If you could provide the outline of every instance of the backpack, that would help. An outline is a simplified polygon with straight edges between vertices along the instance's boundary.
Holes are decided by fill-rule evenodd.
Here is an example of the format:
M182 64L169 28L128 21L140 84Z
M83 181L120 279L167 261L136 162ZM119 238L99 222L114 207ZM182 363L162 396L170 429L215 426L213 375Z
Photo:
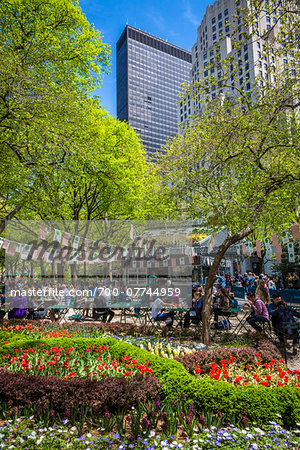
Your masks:
M221 321L220 321L216 324L216 328L219 330L230 330L232 328L231 323L229 320L230 319L225 319Z

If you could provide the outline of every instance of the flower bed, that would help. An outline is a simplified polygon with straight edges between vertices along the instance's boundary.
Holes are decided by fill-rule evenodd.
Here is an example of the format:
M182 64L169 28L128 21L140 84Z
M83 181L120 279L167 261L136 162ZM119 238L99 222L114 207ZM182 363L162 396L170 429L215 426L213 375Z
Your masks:
M146 364L140 364L129 355L122 357L120 361L112 358L108 347L104 345L97 346L93 345L88 346L83 352L71 347L57 346L49 348L44 348L44 344L40 342L40 346L14 349L13 354L2 355L0 364L10 371L15 372L27 373L33 375L53 375L67 379L78 377L103 378L108 376L115 377L123 377L134 376L138 374L152 373L154 371Z
M93 432L78 433L78 427L69 425L68 421L64 420L56 425L42 427L29 420L16 419L14 423L11 419L0 427L0 448L7 449L33 449L38 448L42 450L71 448L76 449L94 449L111 450L117 448L121 450L161 450L174 449L207 450L216 448L245 450L251 449L255 450L269 448L284 449L288 448L293 449L299 448L300 440L295 433L284 430L281 426L274 423L267 426L263 429L256 427L243 430L233 427L223 429L212 427L203 430L198 434L194 434L192 438L179 440L174 436L167 439L153 431L146 435L139 436L134 442L129 437L125 438L118 433L111 433L105 436L99 436Z
M54 347L73 348L80 354L92 345L109 347L112 360L122 363L122 359L128 355L142 365L149 367L153 370L153 374L139 375L127 378L134 381L138 376L146 379L155 375L160 384L159 394L163 403L173 401L179 398L184 391L186 395L186 403L193 402L197 411L212 414L216 416L221 414L224 423L240 423L242 419L261 424L274 419L276 413L281 414L284 418L286 426L293 426L300 421L300 390L295 386L287 386L270 388L260 385L234 385L223 380L210 379L202 376L199 378L195 377L195 366L199 360L199 354L210 372L213 354L217 365L226 351L229 356L234 352L244 351L246 356L250 358L246 349L220 349L207 352L198 352L180 357L178 361L167 358L162 358L150 352L116 339L108 338L97 338L89 339L76 337L48 338L39 339L28 335L23 336L23 341L18 334L18 339L14 341L14 334L11 334L11 338L5 346L0 349L0 358L5 355L16 356L14 349L40 347L47 351ZM117 381L127 379L123 376L119 378L105 378L100 382L110 379ZM84 379L71 378L67 380L59 380L68 383ZM14 401L18 396L18 392L13 392L9 398ZM188 372L180 360L190 365ZM39 376L39 379L47 378ZM190 371L191 361L193 364ZM21 376L28 378L25 374Z
M227 361L221 360L219 365L211 362L210 377L216 380L222 380L232 384L245 386L250 385L262 385L267 387L271 387L289 385L300 388L300 373L297 369L292 371L285 367L276 364L276 360L273 360L268 363L264 363L259 360L260 354L257 352L257 362L250 364L245 363L243 356L239 359L232 356ZM199 365L195 365L195 373L200 375L203 371ZM282 365L283 361L281 358L280 362Z

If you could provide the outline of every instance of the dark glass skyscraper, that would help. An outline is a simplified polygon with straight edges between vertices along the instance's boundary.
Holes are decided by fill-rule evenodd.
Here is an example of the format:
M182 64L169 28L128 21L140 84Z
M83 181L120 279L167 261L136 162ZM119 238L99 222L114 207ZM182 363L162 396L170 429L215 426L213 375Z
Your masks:
M151 35L127 25L117 43L117 117L122 121L127 121L139 134L150 157L166 143L166 139L175 135L178 129L178 118L176 101L178 101L182 83L188 82L191 68L191 53Z

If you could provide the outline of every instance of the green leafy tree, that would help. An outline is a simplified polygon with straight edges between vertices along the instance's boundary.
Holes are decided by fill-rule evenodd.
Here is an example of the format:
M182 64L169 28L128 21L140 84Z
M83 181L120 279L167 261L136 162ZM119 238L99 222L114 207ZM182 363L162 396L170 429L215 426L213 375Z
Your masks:
M10 218L27 202L40 185L40 180L62 167L73 141L75 131L84 114L82 107L86 101L88 94L101 85L102 76L108 69L110 52L109 46L103 43L102 36L87 20L76 0L5 0L0 3L0 44L1 48L0 61L0 152L1 159L0 204L0 233L5 228L5 219Z
M299 123L295 113L286 114L286 106L292 95L287 87L283 93L284 86L277 86L254 102L245 104L239 99L235 103L225 98L220 101L213 101L208 104L206 113L195 119L189 127L169 145L161 162L161 171L165 191L174 205L178 204L178 211L185 216L202 220L202 229L212 232L227 229L229 234L217 251L207 279L203 309L203 342L210 343L209 325L213 284L221 261L229 247L252 234L279 232L296 219L296 210L298 203L300 174L299 143Z
M207 76L199 74L199 79L186 86L183 101L189 96L198 106L198 116L191 118L189 126L182 129L182 135L178 137L168 146L166 155L160 163L164 189L174 210L184 216L202 219L203 231L212 232L227 229L228 236L219 248L207 278L203 311L203 342L210 343L209 325L213 284L221 260L230 246L249 236L249 239L266 236L290 226L297 218L300 173L299 160L299 121L298 114L300 93L299 78L294 66L299 54L298 38L300 33L298 15L300 2L268 0L269 2L259 0L243 1L236 1L235 23L228 24L231 28L233 51L222 59L219 44L216 48L215 57L206 66ZM240 49L250 42L254 43L260 41L262 57L268 62L267 78L258 77L250 90L238 82L243 73L246 79L249 68L244 67ZM272 14L277 23L266 29L258 25L260 19Z

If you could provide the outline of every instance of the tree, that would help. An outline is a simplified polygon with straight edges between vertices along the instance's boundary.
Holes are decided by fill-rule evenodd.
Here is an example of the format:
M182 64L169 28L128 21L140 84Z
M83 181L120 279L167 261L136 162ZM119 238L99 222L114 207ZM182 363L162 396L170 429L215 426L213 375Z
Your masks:
M221 260L229 247L247 236L265 236L289 226L297 217L300 173L299 166L299 125L297 113L299 106L299 78L295 70L295 63L299 55L298 38L300 34L297 2L289 1L236 0L235 23L227 25L232 28L231 39L233 51L221 60L219 44L215 49L214 56L204 69L199 81L194 81L184 90L183 101L189 98L195 101L198 116L191 118L189 126L181 131L183 135L177 138L168 146L166 155L161 162L161 173L163 177L163 186L170 201L181 215L203 220L203 231L212 232L227 228L229 234L218 250L206 284L203 312L203 342L210 343L209 324L213 283ZM240 76L247 76L250 67L243 67L243 61L240 56L242 47L247 48L247 43L260 41L261 53L267 63L267 78L259 76L251 89L240 83ZM273 14L277 23L265 28L258 26L259 19Z
M84 121L80 124L74 141L65 159L64 164L54 177L47 174L40 181L41 193L32 197L28 207L35 216L43 220L101 220L107 218L111 220L124 220L144 217L147 210L147 200L150 196L151 189L155 180L155 175L151 170L151 164L147 165L146 153L135 131L126 124L111 117L101 108L98 100L94 99L85 103L85 114Z
M107 70L109 63L109 46L103 43L100 32L95 30L82 13L76 0L5 0L0 3L0 43L1 47L0 64L0 154L1 158L0 207L1 214L0 233L5 227L4 219L12 217L28 200L40 185L39 180L45 176L45 172L51 173L63 166L78 125L85 113L81 108L90 92L101 85L102 76Z
M166 150L166 155L162 157L160 169L166 194L174 204L178 206L178 211L186 217L201 218L203 230L214 232L227 228L229 234L218 250L208 276L202 313L203 331L202 337L204 343L209 344L210 340L209 326L213 283L220 263L229 247L255 232L256 234L279 232L296 219L296 210L298 202L300 174L299 143L299 123L295 113L286 114L286 106L293 96L285 84L274 87L262 96L258 96L256 101L245 103L240 99L234 103L229 99L208 102L205 113L194 119L183 135L176 137Z

